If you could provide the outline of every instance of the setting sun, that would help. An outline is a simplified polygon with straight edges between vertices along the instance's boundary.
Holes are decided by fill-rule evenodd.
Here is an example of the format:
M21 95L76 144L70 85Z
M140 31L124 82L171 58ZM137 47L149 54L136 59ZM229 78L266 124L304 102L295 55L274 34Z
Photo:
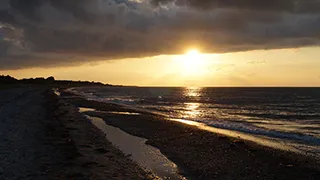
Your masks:
M196 70L194 69L199 67L198 66L201 60L201 56L198 50L194 49L193 50L189 50L186 54L184 58L183 66L184 66L186 70Z
M204 55L199 52L199 50L195 49L191 49L187 51L186 54L182 55L177 59L178 61L177 67L178 66L179 66L181 71L181 74L185 76L194 76L198 75L205 74L207 62Z
M188 51L187 52L186 54L190 56L198 56L200 54L199 50L195 49L192 49Z

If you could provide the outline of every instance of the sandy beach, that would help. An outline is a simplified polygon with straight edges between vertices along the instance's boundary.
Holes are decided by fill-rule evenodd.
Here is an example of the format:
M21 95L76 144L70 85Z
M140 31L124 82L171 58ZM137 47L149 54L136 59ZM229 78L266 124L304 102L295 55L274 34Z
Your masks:
M118 147L106 139L106 134L96 127L87 117L102 118L109 128L117 128L119 132L145 139L147 144L159 149L163 155L177 165L181 177L198 180L216 179L317 179L320 175L319 164L315 159L291 153L268 148L249 142L216 134L179 122L169 121L161 116L130 109L119 105L89 101L73 94L62 91L61 96L56 95L52 90L44 87L24 87L0 90L0 115L1 119L0 144L0 158L2 165L0 169L0 179L153 179L157 178L152 172L148 172ZM82 113L78 112L80 107L93 108ZM129 150L137 149L134 143L129 146Z
M76 106L96 109L96 111L90 111L85 113L89 115L102 118L108 124L119 128L131 134L148 139L147 143L160 149L162 153L175 163L180 167L180 173L191 179L289 179L317 179L320 175L319 164L315 159L290 152L282 151L269 148L250 142L228 137L203 130L196 127L177 122L167 120L163 117L135 110L131 110L126 107L117 105L85 100L80 97L68 98L68 102ZM62 96L69 96L70 94L62 92Z
M0 91L0 115L1 119L0 124L0 159L1 163L0 172L0 179L88 179L153 179L152 175L148 174L137 165L129 158L105 139L104 134L79 113L77 108L67 104L56 96L52 91L45 88L31 87L33 88L24 87L10 89L10 88Z

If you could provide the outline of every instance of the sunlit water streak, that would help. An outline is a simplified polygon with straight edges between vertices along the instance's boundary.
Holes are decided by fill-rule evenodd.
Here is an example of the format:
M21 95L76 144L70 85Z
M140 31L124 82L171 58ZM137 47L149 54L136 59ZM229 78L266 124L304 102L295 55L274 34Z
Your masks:
M319 157L320 151L320 88L135 88L130 87L114 88L90 88L74 89L74 91L88 98L100 101L121 104L137 109L139 109L163 115L169 119L191 124L196 121L201 124L201 128L205 127L220 133L229 134L269 146L303 153L309 155Z

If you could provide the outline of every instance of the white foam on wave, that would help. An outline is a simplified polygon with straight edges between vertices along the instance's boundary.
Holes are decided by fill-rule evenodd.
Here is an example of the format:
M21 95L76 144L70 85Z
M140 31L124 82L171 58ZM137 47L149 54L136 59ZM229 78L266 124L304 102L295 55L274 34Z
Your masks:
M225 126L219 125L221 126L214 126L210 125L210 126L204 123L190 120L170 118L169 120L175 121L194 126L196 126L201 129L220 134L225 135L231 137L243 139L249 141L265 146L286 151L294 152L297 153L313 157L320 160L320 150L318 145L313 145L301 143L297 143L297 141L285 140L281 138L272 137L264 135L262 134L268 134L262 131L261 130L261 134L251 133L247 133L250 131L241 131L242 128L237 128L236 129L237 125L233 125L227 124ZM233 126L234 128L227 128L225 127L230 127ZM256 131L260 131L259 130L255 130ZM252 130L253 132L254 128Z
M314 145L320 145L320 138L308 135L302 134L290 133L286 132L282 132L264 128L262 127L258 127L252 124L235 122L225 121L215 121L209 120L211 121L205 121L206 124L213 127L232 130L239 131L246 133L254 134L258 135L267 136L273 138L285 139L299 141L302 143L306 143ZM200 120L199 120L199 122L205 122Z
M302 134L290 133L286 132L282 132L265 128L261 127L258 127L253 124L245 123L247 122L240 123L239 121L235 122L222 120L223 121L215 120L216 121L210 120L195 120L198 122L202 122L210 126L212 126L218 128L233 130L248 133L267 136L277 138L282 138L291 140L295 140L307 143L318 145L320 145L320 138L308 135Z

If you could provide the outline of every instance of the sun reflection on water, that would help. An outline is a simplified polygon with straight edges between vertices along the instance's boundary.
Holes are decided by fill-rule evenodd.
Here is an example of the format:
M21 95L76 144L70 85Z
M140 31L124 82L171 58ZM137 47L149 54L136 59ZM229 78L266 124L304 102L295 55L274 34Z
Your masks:
M198 97L202 95L201 94L202 88L196 87L188 87L186 88L185 89L184 94L185 96L190 98L194 97Z
M184 109L181 113L181 118L193 119L194 118L201 116L202 112L201 113L199 106L200 108L200 103L194 102L186 102L182 105L184 106L183 109ZM184 95L186 98L187 99L191 101L196 101L198 96L199 98L201 95L202 88L193 87L189 87L185 89Z
M182 113L181 117L184 118L192 118L199 117L201 114L200 110L198 109L200 105L200 103L184 103L184 107L185 111Z

